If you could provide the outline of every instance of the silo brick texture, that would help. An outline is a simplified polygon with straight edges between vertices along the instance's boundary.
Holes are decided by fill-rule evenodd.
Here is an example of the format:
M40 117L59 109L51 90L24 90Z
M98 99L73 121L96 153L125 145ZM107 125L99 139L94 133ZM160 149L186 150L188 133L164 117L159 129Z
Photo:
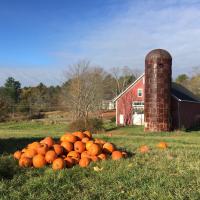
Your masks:
M166 50L160 49L155 49L148 53L145 59L145 97L144 102L145 108L144 106L145 120L145 131L155 132L160 131L171 131L171 122L170 118L171 108L171 76L172 72L171 68L172 62L172 58L170 54Z

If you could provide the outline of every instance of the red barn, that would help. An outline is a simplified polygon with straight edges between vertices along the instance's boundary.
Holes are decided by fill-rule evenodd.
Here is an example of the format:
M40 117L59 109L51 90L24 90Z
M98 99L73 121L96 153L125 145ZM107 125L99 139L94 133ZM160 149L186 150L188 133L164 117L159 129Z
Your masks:
M116 106L116 125L122 125L120 126L131 125L144 125L144 93L145 75L143 74L135 81L125 90L114 99ZM171 121L172 129L190 128L197 125L200 125L200 100L188 90L182 86L176 83L172 83L171 94Z

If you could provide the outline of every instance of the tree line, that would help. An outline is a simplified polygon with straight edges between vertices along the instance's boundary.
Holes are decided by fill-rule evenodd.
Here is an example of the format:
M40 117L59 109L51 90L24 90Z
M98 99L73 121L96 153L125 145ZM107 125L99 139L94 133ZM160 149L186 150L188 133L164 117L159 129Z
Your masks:
M86 122L90 114L94 116L98 115L102 107L102 100L111 100L122 91L138 77L140 71L126 67L118 67L112 68L109 73L100 67L92 65L89 61L82 60L71 66L69 66L68 70L65 72L66 80L62 85L54 86L49 86L49 87L42 83L36 86L26 87L22 87L20 82L12 77L8 77L4 85L0 89L0 121L3 121L21 116L29 119L41 117L41 113L44 112L60 110L64 110L69 112L73 120L83 119Z
M128 87L132 82L138 78L141 73L136 69L132 69L126 66L124 67L115 67L109 70L109 72L98 66L92 65L89 61L83 60L68 67L65 73L66 80L62 85L54 86L49 86L49 87L42 83L36 86L26 87L22 87L20 82L11 77L6 80L4 85L0 89L0 121L3 121L15 118L17 116L22 116L25 118L29 119L42 117L40 113L51 111L56 111L60 110L69 112L70 116L73 121L81 121L80 123L86 124L91 117L94 118L100 115L102 108L102 100L111 100ZM191 77L184 74L179 75L175 80L177 83L181 84L190 90L195 94L200 97L200 69L198 67Z

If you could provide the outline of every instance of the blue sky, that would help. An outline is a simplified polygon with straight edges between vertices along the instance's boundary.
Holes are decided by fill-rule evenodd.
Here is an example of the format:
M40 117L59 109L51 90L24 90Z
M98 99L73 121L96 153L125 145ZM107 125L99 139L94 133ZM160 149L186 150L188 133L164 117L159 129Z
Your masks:
M173 76L182 73L191 73L193 67L200 66L200 0L115 0L0 0L0 85L2 85L8 76L12 76L21 81L23 85L35 85L42 81L47 85L54 84L60 84L64 79L64 72L70 64L74 63L81 59L88 59L93 63L101 66L108 70L115 66L128 66L134 68L139 68L142 72L144 68L144 56L151 50L155 48L165 48L173 55Z

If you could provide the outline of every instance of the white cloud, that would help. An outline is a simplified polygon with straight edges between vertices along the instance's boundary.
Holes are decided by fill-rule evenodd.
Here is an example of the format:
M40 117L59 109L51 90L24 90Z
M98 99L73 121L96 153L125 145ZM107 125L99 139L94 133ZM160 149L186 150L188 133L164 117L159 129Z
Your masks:
M137 5L135 2L131 4L126 12L122 13L119 12L114 18L104 23L99 24L97 28L89 31L89 33L79 44L82 50L82 54L73 54L73 59L83 56L88 58L97 63L107 68L115 66L121 66L126 65L138 68L144 68L144 57L151 49L158 48L163 48L169 51L173 57L173 69L174 75L190 71L190 67L200 65L200 61L199 57L200 53L200 4L196 1L174 1L138 1ZM70 56L68 53L68 57L70 60Z

